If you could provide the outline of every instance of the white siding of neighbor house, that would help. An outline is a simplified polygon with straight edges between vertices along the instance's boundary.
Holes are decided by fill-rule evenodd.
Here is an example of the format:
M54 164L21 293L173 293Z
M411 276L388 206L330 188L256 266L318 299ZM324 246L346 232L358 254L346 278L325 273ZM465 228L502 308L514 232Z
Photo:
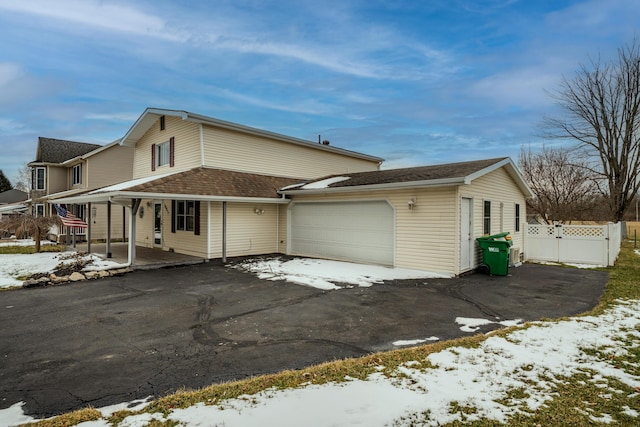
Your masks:
M137 143L135 148L134 161L133 179L155 175L184 171L201 166L201 158L199 132L199 126L193 122L184 121L177 117L166 116L165 130L160 131L159 120L154 124ZM151 148L153 144L158 144L169 141L171 137L175 137L175 150L174 155L175 163L174 167L170 167L168 164L157 168L153 172L151 165Z
M240 203L227 203L226 230L226 253L227 257L266 254L278 252L278 205L274 204ZM222 202L212 202L210 215L211 229L211 258L222 258ZM260 216L255 213L255 209L260 209L264 211Z
M439 272L451 273L457 270L453 254L458 244L454 235L456 218L455 211L455 202L456 190L454 186L435 189L394 190L343 194L294 196L295 202L326 201L387 200L393 207L395 211L395 267L411 268ZM414 208L409 211L408 202L413 197L416 201Z
M251 135L204 125L203 130L205 164L211 167L278 176L298 178L312 178L334 174L378 170L378 162L356 158L318 149Z
M483 205L485 200L491 201L491 234L497 234L503 232L510 232L513 242L513 247L520 248L520 252L524 252L524 224L526 220L526 203L524 195L511 177L503 167L475 180L469 185L459 187L457 202L457 211L460 216L460 205L462 197L473 198L473 234L475 249L475 256L472 262L473 267L479 265L482 258L481 251L475 239L483 235ZM515 203L520 204L520 232L515 231ZM503 220L501 225L500 210L501 202L503 207ZM460 255L458 246L457 257L458 261ZM457 228L458 235L460 225L458 221Z

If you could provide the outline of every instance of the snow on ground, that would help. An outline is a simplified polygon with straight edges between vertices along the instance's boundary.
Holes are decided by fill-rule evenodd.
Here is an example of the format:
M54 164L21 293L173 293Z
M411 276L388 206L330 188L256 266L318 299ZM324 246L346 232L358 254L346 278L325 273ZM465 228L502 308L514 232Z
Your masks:
M493 324L499 324L507 327L512 326L516 326L522 323L522 319L509 320L499 321L493 321L481 318L475 318L457 317L454 322L462 326L459 328L464 332L475 332L482 326Z
M74 259L68 259L76 252L64 252L60 253L53 252L26 254L0 254L0 288L21 287L24 281L19 279L35 273L45 273L52 272L61 263L69 263L74 261ZM93 270L101 270L113 268L118 268L124 265L115 263L111 261L106 261L93 254L87 254L84 258L91 263L85 267L84 271Z
M553 397L553 378L593 372L591 381L601 387L604 393L619 393L607 379L614 378L632 388L640 388L640 377L629 374L617 366L615 360L595 356L589 350L598 349L609 355L625 355L629 349L640 346L640 301L620 302L600 316L577 317L557 322L533 322L530 327L511 332L506 337L490 336L476 348L454 347L402 365L390 378L376 372L364 381L345 377L346 382L321 385L308 385L295 389L279 390L269 389L256 394L218 402L213 407L200 403L185 409L175 409L165 416L159 413L130 416L123 421L122 426L137 426L154 419L160 421L175 421L187 426L252 426L273 425L284 426L405 425L412 424L432 426L462 420L461 414L451 408L475 408L476 412L468 411L465 415L469 422L482 417L505 423L509 416L542 407ZM0 412L0 427L33 420L22 413L22 402ZM607 422L614 419L610 414L591 413L594 422ZM81 423L82 427L107 427L109 423L103 420ZM623 407L628 416L638 417L638 410ZM619 340L630 341L627 346L621 346ZM508 395L512 390L521 390L517 395ZM107 417L110 411L105 411L102 416Z
M257 274L259 278L276 281L283 280L324 290L340 289L344 287L337 284L346 284L354 286L369 287L377 283L381 283L386 280L391 280L433 278L448 278L452 276L442 274L418 270L385 267L319 259L301 258L285 261L279 258L271 259L253 259L233 267Z
M1 241L0 243L0 247L19 246L34 246L36 242L32 239L17 239L15 240L5 241ZM48 245L55 244L52 242L47 240L45 241L40 241L41 245Z
M402 340L394 341L392 344L395 346L414 346L420 344L422 344L429 341L437 341L440 339L437 337L433 336L428 338L422 339L406 340Z

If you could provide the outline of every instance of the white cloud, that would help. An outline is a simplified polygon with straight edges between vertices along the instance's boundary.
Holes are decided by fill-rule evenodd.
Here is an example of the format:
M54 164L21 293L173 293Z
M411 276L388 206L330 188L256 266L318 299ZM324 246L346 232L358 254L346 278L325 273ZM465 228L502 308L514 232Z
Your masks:
M11 63L0 63L0 87L7 85L18 78L21 74L21 69L17 64Z
M157 16L149 14L127 5L121 5L93 0L62 0L52 3L47 0L15 1L10 0L0 0L0 10L36 15L52 19L70 22L111 31L156 37L171 40L181 41L185 39L185 35L168 29L164 20Z

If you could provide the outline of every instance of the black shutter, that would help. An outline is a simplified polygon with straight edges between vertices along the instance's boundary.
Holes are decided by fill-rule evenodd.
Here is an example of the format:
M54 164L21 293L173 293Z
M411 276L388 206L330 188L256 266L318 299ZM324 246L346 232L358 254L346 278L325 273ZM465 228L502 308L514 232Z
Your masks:
M170 167L174 167L174 154L175 138L173 137L171 137L169 142L170 146Z
M152 144L151 149L151 170L154 171L156 170L156 144Z
M176 204L176 200L172 200L171 203L171 232L174 233L176 232L176 218L177 212L176 208L177 208Z
M200 235L200 201L195 200L194 205L194 235Z

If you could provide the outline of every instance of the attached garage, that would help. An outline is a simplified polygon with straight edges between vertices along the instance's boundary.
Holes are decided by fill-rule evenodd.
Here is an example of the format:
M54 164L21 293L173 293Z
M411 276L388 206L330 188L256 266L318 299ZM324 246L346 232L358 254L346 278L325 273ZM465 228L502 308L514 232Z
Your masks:
M384 199L374 201L330 202L297 202L290 205L290 253L296 255L325 258L390 266L394 266L395 215L394 208Z

